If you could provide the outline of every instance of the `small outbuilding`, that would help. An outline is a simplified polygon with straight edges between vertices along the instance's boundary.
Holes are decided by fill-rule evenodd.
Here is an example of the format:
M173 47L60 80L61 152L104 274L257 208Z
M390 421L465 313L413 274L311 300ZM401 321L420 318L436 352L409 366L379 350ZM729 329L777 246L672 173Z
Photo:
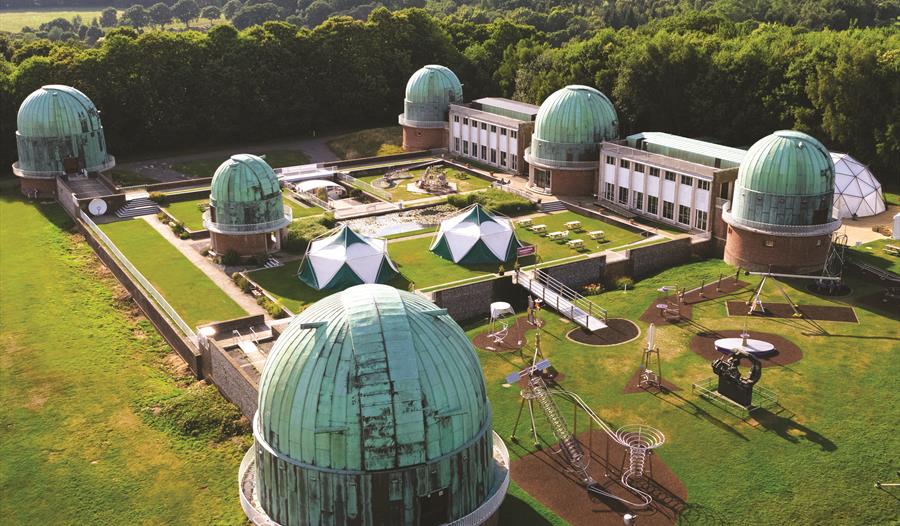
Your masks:
M865 217L880 214L886 210L882 187L880 183L866 166L847 154L830 152L835 168L834 217L841 219L849 217Z
M358 284L387 283L399 274L398 270L388 256L386 240L364 236L344 225L321 238L310 243L305 256L301 263L298 276L304 283L317 290L330 289L344 289Z
M457 215L442 222L430 250L439 256L459 264L474 264L503 263L511 261L516 258L516 251L521 245L508 218L486 212L478 203L464 209Z

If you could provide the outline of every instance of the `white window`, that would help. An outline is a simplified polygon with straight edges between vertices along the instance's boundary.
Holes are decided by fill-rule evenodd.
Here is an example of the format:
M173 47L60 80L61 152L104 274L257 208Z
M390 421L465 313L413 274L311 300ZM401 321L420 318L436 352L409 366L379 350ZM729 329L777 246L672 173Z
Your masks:
M463 140L463 154L464 154L468 155L469 151L469 145L468 141Z
M662 216L666 219L672 220L674 217L674 202L663 201L663 212Z
M511 168L515 170L516 168L517 170L517 156L516 154L512 154L511 157Z
M678 218L678 222L686 225L690 225L690 207L682 205L679 205Z
M606 156L606 164L607 164L615 166L616 162L615 157L610 156Z
M658 213L658 198L652 195L648 195L647 204L647 212L657 216Z
M458 115L454 115L454 122L459 122L459 117Z
M500 155L500 162L501 166L506 167L507 165L507 152L501 150Z
M649 171L649 175L655 177L659 177L660 175L660 169L656 167L650 167Z
M614 200L615 185L612 183L606 183L605 186L604 198L607 200L612 201Z
M512 139L516 139L517 137L517 131L510 131L510 136Z
M693 186L693 178L689 176L683 175L681 177L681 184L689 186Z
M710 182L705 180L699 179L698 178L697 187L698 189L703 190L710 190Z
M676 176L675 173L667 170L666 172L665 170L665 180L674 182L676 180Z
M634 197L633 207L639 210L643 209L643 193L641 192L635 192L633 193Z
M459 139L458 137L454 139L455 143L454 144L454 149L455 151L459 151L460 149L460 137Z
M629 168L629 161L624 159L620 159L620 167L623 168Z
M708 216L707 212L700 210L696 210L695 224L694 226L699 229L703 230L707 229Z
M628 188L624 187L620 187L619 190L618 202L621 204L627 204L628 200L628 192L629 194Z

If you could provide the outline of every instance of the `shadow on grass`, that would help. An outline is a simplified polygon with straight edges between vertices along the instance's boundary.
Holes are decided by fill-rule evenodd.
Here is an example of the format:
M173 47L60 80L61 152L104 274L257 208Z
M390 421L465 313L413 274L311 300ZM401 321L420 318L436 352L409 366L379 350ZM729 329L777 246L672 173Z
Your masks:
M517 526L522 525L549 526L553 524L535 511L532 506L515 495L507 494L500 508L500 525L513 525Z
M726 431L743 440L748 441L750 440L729 424L716 417L704 409L675 392L667 391L664 393L651 392L652 395L661 400L672 405L688 414L707 421L722 430ZM683 402L683 404L677 404L667 398L667 394L677 398Z
M700 504L686 503L679 517L679 525L686 526L722 526L734 524L735 521L730 520L728 516L712 508ZM738 523L742 522L739 518Z
M66 231L72 231L75 225L74 222L61 206L54 199L47 199L35 201L27 199L20 193L18 180L11 178L5 178L0 181L0 200L6 203L21 202L25 204L29 204L36 207L41 214L52 224L61 230Z
M830 452L837 450L837 445L822 435L807 427L794 421L794 420L777 415L765 409L758 409L753 412L753 418L766 430L775 432L780 437L792 443L799 444L802 440L806 440L819 446L823 451Z

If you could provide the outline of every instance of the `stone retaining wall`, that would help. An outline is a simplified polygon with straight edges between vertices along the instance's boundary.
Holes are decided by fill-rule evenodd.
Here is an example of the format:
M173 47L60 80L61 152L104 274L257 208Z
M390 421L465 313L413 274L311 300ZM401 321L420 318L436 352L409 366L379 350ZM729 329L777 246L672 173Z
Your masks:
M490 312L490 306L492 302L503 301L509 303L518 310L522 310L526 300L526 294L524 289L513 284L512 273L502 277L485 281L462 285L433 292L432 301L440 307L448 310L448 314L459 324L463 324L489 318Z
M692 254L692 245L690 236L686 235L667 242L626 250L626 256L631 260L631 276L636 280L655 274L659 271L677 266L691 260Z
M598 283L602 281L606 264L606 256L599 256L575 261L541 269L544 273L577 291L587 284Z
M204 356L209 356L209 366L208 375L213 383L224 397L239 408L244 416L251 420L257 411L258 389L258 378L255 374L251 375L225 351L217 346L215 342L209 340L207 347L204 351ZM253 366L246 366L254 371Z

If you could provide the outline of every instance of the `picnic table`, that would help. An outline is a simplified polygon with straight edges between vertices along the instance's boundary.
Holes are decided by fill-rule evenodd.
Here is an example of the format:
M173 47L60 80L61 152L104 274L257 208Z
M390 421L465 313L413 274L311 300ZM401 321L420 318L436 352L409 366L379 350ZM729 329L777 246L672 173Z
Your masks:
M568 231L554 231L556 232L551 232L548 234L548 238L555 241L557 240L561 240L568 237L569 234Z
M604 231L600 230L597 230L589 232L589 237L594 240L598 240L604 238L605 235Z
M532 226L533 222L532 218L526 218L517 222L517 226L524 227L526 228Z
M584 243L582 239L574 239L567 242L568 246L573 249L580 249L584 248Z
M546 233L547 228L545 224L538 224L531 227L531 231L537 234L541 234Z
M575 230L577 231L582 229L582 225L580 221L574 220L565 223L565 227L570 230Z
M884 251L889 254L894 255L900 255L900 247L893 245L887 245L884 247Z

